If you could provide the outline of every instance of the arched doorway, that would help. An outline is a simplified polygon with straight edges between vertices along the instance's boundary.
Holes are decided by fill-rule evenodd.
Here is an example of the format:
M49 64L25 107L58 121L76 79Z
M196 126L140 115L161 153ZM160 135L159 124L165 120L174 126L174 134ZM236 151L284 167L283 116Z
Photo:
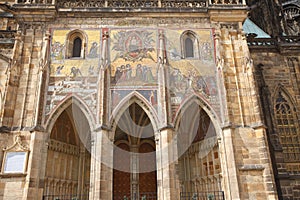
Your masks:
M46 163L44 191L43 198L44 200L81 199L88 199L89 190L91 157L90 152L90 130L88 122L84 115L77 106L70 106L61 113L54 124L50 134L50 138L48 144L47 159Z
M157 193L156 164L155 146L154 135L154 131L150 120L145 111L137 103L133 103L127 108L118 121L115 133L114 142L114 158L113 181L113 200L136 199L140 199L144 198L149 199L157 199L156 195Z
M181 199L220 199L224 199L224 194L221 185L221 166L217 136L215 127L207 113L196 103L192 103L182 114L178 123L177 131L179 140L178 144L179 166L179 178L181 193Z

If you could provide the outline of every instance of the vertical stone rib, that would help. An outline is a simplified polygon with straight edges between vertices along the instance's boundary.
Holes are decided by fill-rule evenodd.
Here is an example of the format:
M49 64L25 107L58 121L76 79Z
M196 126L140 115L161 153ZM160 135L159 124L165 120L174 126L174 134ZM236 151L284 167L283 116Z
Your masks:
M158 62L158 95L158 117L160 121L160 126L163 127L168 126L170 122L171 108L170 109L169 98L170 100L169 90L168 77L167 79L168 73L168 66L165 47L165 36L163 30L159 30L159 52L158 57L159 55Z
M97 114L98 112L97 119L97 123L101 124L102 126L106 122L107 114L107 112L106 114L108 104L107 103L107 90L106 85L108 84L106 80L106 74L109 63L108 62L108 41L109 37L108 33L106 29L102 29L102 47L100 65L99 75L98 82L98 95Z
M36 84L37 85L36 96L36 106L35 106L33 122L32 123L34 126L41 125L43 116L40 115L43 114L44 107L44 103L45 95L41 93L44 91L47 84L43 82L43 76L49 75L44 72L48 72L47 68L49 63L49 59L50 45L50 34L47 30L45 33L44 31L44 36L42 44L42 52L40 56L39 67L37 75L37 80L38 80Z
M239 114L240 118L240 123L242 124L238 124L236 125L241 125L243 128L245 124L244 117L244 102L240 99L242 99L242 93L241 80L239 76L240 75L240 71L239 67L241 60L239 54L239 48L237 48L239 44L239 39L236 37L238 36L236 31L232 31L230 32L230 36L232 47L232 54L234 62L232 67L233 67L234 76L236 88L236 97L238 101L239 111L240 112L235 114Z
M218 89L218 93L220 101L220 107L221 121L224 125L225 124L229 123L228 108L227 110L228 107L226 99L227 99L227 96L225 88L224 75L225 75L224 68L225 68L224 64L224 60L223 53L224 55L223 49L221 43L220 32L219 30L215 33L215 37L216 55L216 59L217 77L216 77Z
M35 42L35 31L34 27L29 27L31 28L26 29L24 39L25 40L22 55L21 74L20 81L20 85L18 89L18 93L16 105L16 109L20 111L21 112L15 113L14 117L13 126L15 126L19 128L26 126L26 122L25 118L28 111L26 108L27 108L26 103L28 100L27 96L29 92L30 78L32 74L32 68L34 68L32 61L32 55L33 49Z

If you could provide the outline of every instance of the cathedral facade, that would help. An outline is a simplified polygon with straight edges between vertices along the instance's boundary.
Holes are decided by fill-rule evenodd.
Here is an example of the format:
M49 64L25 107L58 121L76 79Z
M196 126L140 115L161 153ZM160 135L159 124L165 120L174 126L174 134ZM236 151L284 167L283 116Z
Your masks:
M0 124L0 199L75 200L123 200L156 199L160 200L249 199L300 199L300 132L299 128L300 92L299 83L300 77L299 54L300 50L298 22L300 1L194 0L120 0L11 0L0 3Z

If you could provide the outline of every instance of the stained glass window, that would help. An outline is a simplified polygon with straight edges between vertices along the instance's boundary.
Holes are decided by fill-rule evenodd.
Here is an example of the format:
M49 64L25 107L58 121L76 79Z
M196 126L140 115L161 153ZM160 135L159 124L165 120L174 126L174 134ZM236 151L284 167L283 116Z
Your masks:
M277 129L282 147L283 149L284 158L285 162L296 162L300 161L300 138L299 131L298 122L295 110L292 104L288 99L288 98L283 95L280 91L276 99L275 110L275 116L277 125Z

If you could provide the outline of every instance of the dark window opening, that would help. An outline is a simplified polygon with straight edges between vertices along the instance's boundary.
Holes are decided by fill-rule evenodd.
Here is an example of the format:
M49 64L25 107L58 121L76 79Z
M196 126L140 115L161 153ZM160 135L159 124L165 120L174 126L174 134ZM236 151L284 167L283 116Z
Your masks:
M194 56L194 51L193 42L191 38L186 38L185 41L185 57L188 58L193 58Z
M74 40L73 45L73 52L72 57L81 57L81 54L82 42L81 38L78 37Z

